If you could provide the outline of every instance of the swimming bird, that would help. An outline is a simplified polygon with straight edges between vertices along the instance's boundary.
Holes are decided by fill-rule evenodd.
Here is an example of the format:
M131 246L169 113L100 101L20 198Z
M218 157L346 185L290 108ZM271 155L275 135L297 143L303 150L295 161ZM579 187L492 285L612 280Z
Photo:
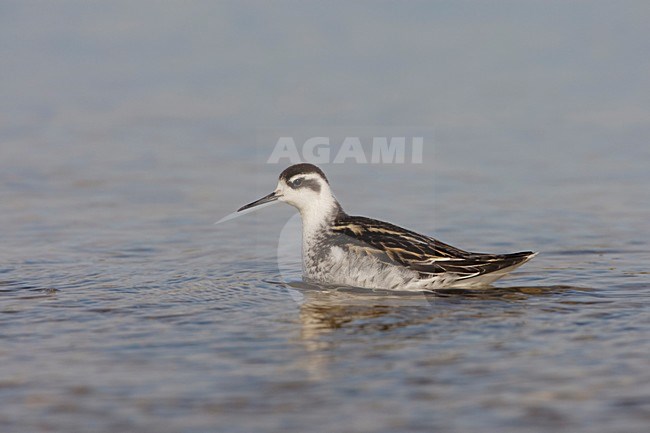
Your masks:
M475 253L462 250L430 237L400 227L387 222L360 216L350 216L344 211L332 192L329 182L322 170L313 164L301 163L289 167L280 174L276 189L272 193L240 208L238 212L277 200L290 204L298 209L302 220L302 246L303 278L309 282L377 289L413 291L427 291L445 287L474 287L487 285L505 275L534 257L537 253L530 251L502 254Z

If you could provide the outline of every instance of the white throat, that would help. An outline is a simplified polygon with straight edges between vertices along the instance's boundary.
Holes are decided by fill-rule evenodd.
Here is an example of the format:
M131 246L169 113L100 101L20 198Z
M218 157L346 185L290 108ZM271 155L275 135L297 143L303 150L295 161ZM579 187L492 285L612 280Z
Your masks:
M340 206L330 190L329 186L324 185L320 192L319 199L310 201L302 204L298 209L301 215L303 230L303 242L307 242L329 225L336 216L340 208Z

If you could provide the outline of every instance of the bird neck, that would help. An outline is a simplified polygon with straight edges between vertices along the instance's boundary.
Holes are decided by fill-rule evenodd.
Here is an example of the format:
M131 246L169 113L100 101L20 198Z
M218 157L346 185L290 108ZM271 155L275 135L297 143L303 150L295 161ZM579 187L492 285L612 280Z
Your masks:
M332 224L338 215L343 212L342 208L334 196L326 191L323 191L319 200L310 203L300 208L299 211L301 215L303 230L303 240L307 241L323 231L327 227Z

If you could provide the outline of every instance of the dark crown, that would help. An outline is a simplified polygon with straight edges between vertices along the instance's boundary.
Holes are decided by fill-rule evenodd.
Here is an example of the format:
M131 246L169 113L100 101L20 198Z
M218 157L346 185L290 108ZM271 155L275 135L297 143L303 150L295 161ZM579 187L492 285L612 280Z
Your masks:
M286 181L299 174L306 174L315 173L319 175L329 184L329 183L323 171L315 165L307 163L299 163L291 166L285 169L280 175L280 179Z

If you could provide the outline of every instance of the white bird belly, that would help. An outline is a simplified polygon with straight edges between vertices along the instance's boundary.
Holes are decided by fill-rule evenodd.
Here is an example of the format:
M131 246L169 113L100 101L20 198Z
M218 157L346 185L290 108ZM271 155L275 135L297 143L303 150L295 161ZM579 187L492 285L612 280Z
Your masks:
M455 280L455 276L449 274L423 278L416 272L404 267L394 265L383 262L368 254L353 252L337 246L333 246L328 249L321 250L318 254L306 254L303 263L303 272L306 279L329 284L337 284L356 287L408 291L417 291L428 290L448 286Z

